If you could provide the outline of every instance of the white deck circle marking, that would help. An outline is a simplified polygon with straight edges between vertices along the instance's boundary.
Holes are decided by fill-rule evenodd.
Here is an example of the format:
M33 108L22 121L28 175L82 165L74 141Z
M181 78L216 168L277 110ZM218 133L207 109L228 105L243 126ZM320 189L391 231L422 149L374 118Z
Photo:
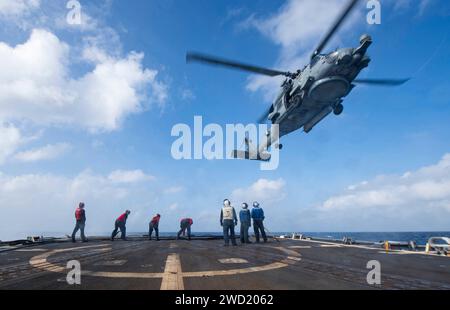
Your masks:
M182 279L185 277L189 278L198 277L229 276L266 271L288 267L294 261L301 261L300 255L298 252L281 247L271 247L269 248L279 250L287 255L285 259L261 266L250 267L237 269L188 272L181 271L181 262L178 254L170 254L167 259L166 264L165 271L161 273L135 272L103 272L99 271L95 272L87 270L82 270L82 275L85 276L111 278L129 278L142 279L159 278L164 280L160 289L183 289ZM33 267L43 270L56 273L63 273L67 271L66 268L48 262L48 258L52 255L67 252L71 252L95 247L100 248L99 251L108 251L112 249L105 244L99 245L73 248L53 250L31 258L29 262Z
M223 264L243 264L250 263L247 260L239 258L229 258L225 259L219 259L218 261Z
M110 260L112 261L107 261L95 263L94 265L97 266L122 266L126 264L127 262L127 260Z

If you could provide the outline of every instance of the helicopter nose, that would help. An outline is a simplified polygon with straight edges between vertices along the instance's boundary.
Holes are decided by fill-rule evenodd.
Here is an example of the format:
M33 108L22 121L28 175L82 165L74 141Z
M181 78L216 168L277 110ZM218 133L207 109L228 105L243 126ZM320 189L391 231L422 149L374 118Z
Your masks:
M345 54L341 54L338 59L338 64L342 65L346 65L351 63L353 59L352 55L351 55L347 53L343 53Z

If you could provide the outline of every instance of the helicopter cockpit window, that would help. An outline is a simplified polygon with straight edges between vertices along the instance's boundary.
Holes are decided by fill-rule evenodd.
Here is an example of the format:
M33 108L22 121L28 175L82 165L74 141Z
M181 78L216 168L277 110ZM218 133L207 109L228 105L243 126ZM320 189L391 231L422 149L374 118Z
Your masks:
M313 66L320 60L325 56L321 54L320 54L316 56L311 60L311 66Z
M336 50L336 52L334 52L326 56L326 59L327 63L335 63L338 59L339 54Z

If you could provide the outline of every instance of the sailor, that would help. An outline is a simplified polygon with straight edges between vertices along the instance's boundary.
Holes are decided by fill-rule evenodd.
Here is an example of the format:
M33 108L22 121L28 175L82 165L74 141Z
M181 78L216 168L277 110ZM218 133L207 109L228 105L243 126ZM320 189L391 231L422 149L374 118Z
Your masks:
M223 202L223 207L221 211L220 218L220 223L223 228L223 232L224 236L225 246L229 246L230 237L233 246L236 246L235 233L235 225L236 227L238 221L234 207L231 206L231 202L227 199L226 198Z
M85 213L85 204L82 202L80 202L78 207L75 212L75 214L76 224L72 234L72 242L75 243L76 241L76 235L79 229L81 232L81 238L83 242L87 242L84 231L85 229L86 216Z
M254 202L253 204L253 208L251 212L251 216L253 220L254 231L256 239L256 242L259 243L260 241L260 233L262 236L265 244L267 242L267 238L264 227L263 222L265 218L263 209L260 206L258 202Z
M154 230L156 235L156 240L159 241L159 222L161 217L160 214L155 215L149 224L149 240L152 240L152 236Z
M239 219L241 224L240 229L240 239L242 244L246 243L249 244L251 243L249 239L249 235L248 233L249 229L251 226L251 214L249 209L248 211L248 206L247 202L242 204L242 209L239 214Z
M118 217L115 222L115 228L111 236L111 241L115 241L114 240L115 237L118 233L119 228L121 233L121 238L122 240L126 240L126 222L128 217L131 212L132 211L127 210L127 211Z
M182 233L184 237L186 231L187 231L188 239L189 240L191 240L191 227L193 224L193 220L190 218L185 218L180 221L180 230L177 235L177 239L179 239Z

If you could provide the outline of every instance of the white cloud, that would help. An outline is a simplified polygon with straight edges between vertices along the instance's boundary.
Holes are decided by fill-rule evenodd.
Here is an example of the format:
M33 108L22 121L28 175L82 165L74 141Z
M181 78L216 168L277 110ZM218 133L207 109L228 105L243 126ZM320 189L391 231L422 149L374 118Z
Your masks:
M174 211L178 210L179 206L178 203L174 203L170 205L169 208L170 211Z
M19 130L15 127L11 125L2 125L0 122L0 165L4 163L7 158L11 156L22 143L22 136Z
M450 154L447 154L436 164L399 175L383 175L362 183L350 186L343 193L330 197L318 206L305 209L299 209L298 214L295 218L296 225L305 231L445 231L449 229L450 203Z
M184 191L185 188L181 186L173 186L175 187L171 187L164 190L164 193L167 194L176 194L181 192Z
M46 160L56 159L70 151L72 147L69 143L60 143L59 144L49 145L43 147L25 151L15 154L14 157L17 160L23 162L34 162Z
M126 171L122 170L116 170L111 173L108 177L109 180L115 183L134 183L151 181L155 180L155 177L145 174L143 171L139 170Z
M74 209L81 200L86 203L88 229L87 234L93 234L104 233L112 230L115 218L127 209L131 209L134 215L130 220L130 230L134 227L136 232L148 227L148 220L146 216L139 217L138 214L147 214L156 194L144 183L124 184L118 183L106 176L95 174L89 171L85 171L73 177L68 177L51 174L30 174L11 176L0 173L0 211L9 224L0 225L0 239L7 240L18 238L23 238L32 233L41 234L59 232L59 236L71 233L74 223Z
M123 58L111 56L104 51L92 46L88 47L83 54L86 60L94 66L93 70L77 78L70 78L71 55L69 46L49 31L40 29L34 29L28 41L23 44L12 47L3 42L0 43L0 119L15 121L28 120L40 125L48 126L55 125L65 125L81 127L93 132L100 131L112 131L118 129L125 118L130 115L141 112L149 107L149 103L163 104L167 98L167 88L165 84L157 80L158 71L143 68L142 63L144 54L132 52Z
M437 205L441 205L450 212L450 153L443 157L441 161L435 165L425 167L413 172L408 172L401 176L380 176L371 181L367 181L357 185L350 186L346 193L332 197L325 201L321 207L326 210L337 209L359 208L398 207L418 205L423 208L432 208Z
M419 0L421 1L413 0L394 0L396 1L391 1L389 2L393 2L393 6L394 10L399 11L405 11L411 9L412 6L418 8L418 16L422 16L428 8L432 3L434 1L428 0Z
M251 203L254 201L259 201L261 204L268 205L278 202L284 199L286 195L285 192L285 188L286 182L281 178L277 180L260 179L251 185L247 188L239 188L232 191L231 198L233 205L239 205L243 202Z
M196 99L196 97L193 91L189 89L183 89L181 92L181 96L182 100L187 101L191 101Z
M40 0L0 0L0 15L7 16L18 16L23 15L40 7Z

